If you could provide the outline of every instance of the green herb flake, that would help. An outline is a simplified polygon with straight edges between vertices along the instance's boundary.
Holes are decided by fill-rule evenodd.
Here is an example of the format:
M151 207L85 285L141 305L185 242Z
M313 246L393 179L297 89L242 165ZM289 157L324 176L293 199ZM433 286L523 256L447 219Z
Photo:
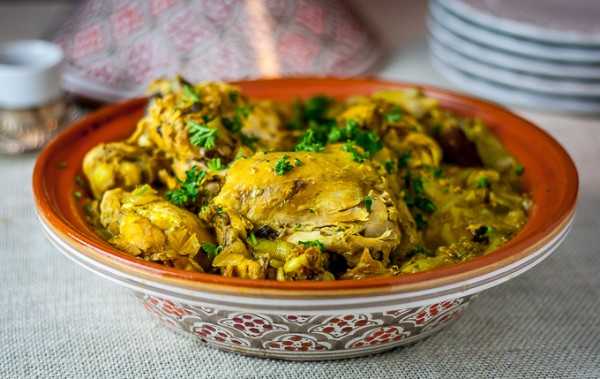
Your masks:
M490 186L490 182L488 178L484 176L482 176L478 178L476 182L476 187L479 188L489 188Z
M249 236L248 241L249 242L251 246L256 246L258 244L257 239L254 233L255 232L250 232Z
M443 177L443 171L441 167L437 167L432 169L432 174L434 178L438 179Z
M407 168L411 157L411 153L408 151L403 153L402 153L398 159L398 167L402 169L403 168Z
M317 140L315 133L313 129L308 129L302 136L299 142L294 149L295 151L318 152L324 150L324 144Z
M78 191L74 191L73 194L76 199L81 199L83 196L82 192Z
M216 141L218 133L217 129L211 128L191 120L190 119L187 123L188 130L190 141L193 145L203 148L210 151L216 147Z
M362 163L366 160L367 156L367 155L358 151L355 147L355 143L352 141L347 141L342 147L344 151L351 153L352 157L352 158L355 162Z
M195 103L200 102L200 98L194 87L188 84L184 84L183 87L183 95L193 103Z
M75 182L78 186L83 187L85 186L85 181L80 175L76 175L75 178Z
M370 211L371 213L373 202L373 198L370 196L365 196L365 198L363 199L365 207L369 213Z
M303 165L303 163L300 159L296 158L294 162L295 166L295 167L299 167Z
M523 174L525 170L524 166L520 164L517 164L514 169L515 170L515 174L519 176L523 175Z
M165 195L170 202L181 207L189 206L197 200L200 192L200 186L206 175L205 170L201 170L196 166L194 166L186 172L186 176L185 181L177 180L180 186L174 190L167 191Z
M212 261L218 255L222 252L223 248L222 246L207 242L208 243L203 243L201 247L202 249L206 254L208 258Z
M84 212L87 217L92 217L94 212L94 211L93 207L91 203L88 202L84 204L83 207Z
M427 196L422 179L418 176L414 176L408 173L404 176L404 183L406 190L404 196L404 201L413 214L418 225L417 217L422 217L421 213L430 214L434 213L437 209L435 203ZM423 221L419 223L423 226Z
M385 115L385 121L389 123L396 123L400 121L403 117L404 115L402 111L399 107L394 107L390 112Z
M305 119L309 120L313 120L320 121L324 119L328 110L329 106L334 102L332 98L322 95L317 95L306 100L304 104L304 115Z
M277 161L274 168L275 173L280 176L284 175L288 172L292 170L294 166L293 166L289 160L289 155L285 155Z
M224 165L222 164L221 159L221 158L216 157L218 158L214 158L208 161L207 166L211 171L219 171L224 169Z
M320 249L318 250L323 251L325 250L325 246L321 241L317 240L309 240L307 241L299 241L299 244L303 245L306 248L314 247Z
M389 160L384 161L384 167L386 171L388 174L392 174L394 172L395 166L393 160L387 159Z

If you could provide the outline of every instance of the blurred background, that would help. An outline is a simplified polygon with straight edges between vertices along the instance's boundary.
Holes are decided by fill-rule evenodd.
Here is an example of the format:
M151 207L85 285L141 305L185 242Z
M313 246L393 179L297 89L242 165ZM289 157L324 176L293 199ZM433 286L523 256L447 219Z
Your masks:
M347 75L375 73L390 77L425 82L437 82L429 65L416 78L410 69L421 66L427 55L425 27L426 1L338 1L292 0L270 1L210 1L162 0L140 1L78 1L54 0L42 1L27 0L23 1L0 1L0 41L30 38L48 39L60 43L66 54L65 79L67 89L96 99L112 100L137 94L151 78L180 72L191 80L224 79L291 74L324 74ZM402 55L408 59L397 60L397 55Z
M596 21L600 16L600 2L593 0L518 0L424 0L410 1L376 0L367 2L356 0L104 0L22 0L18 1L0 1L0 42L39 37L57 43L65 52L64 85L68 91L82 97L99 101L112 101L139 95L150 80L159 76L180 73L192 81L307 74L344 76L375 75L386 78L452 87L503 103L531 109L582 114L597 114L600 110L600 26Z

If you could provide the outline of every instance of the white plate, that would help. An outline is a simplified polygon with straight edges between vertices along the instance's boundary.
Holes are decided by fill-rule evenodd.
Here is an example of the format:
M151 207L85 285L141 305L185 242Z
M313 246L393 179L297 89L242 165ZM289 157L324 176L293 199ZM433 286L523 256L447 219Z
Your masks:
M596 114L600 113L600 98L595 99L591 98L584 100L566 96L553 96L536 94L513 87L497 84L469 74L461 71L442 62L436 58L432 56L432 63L435 69L451 82L467 91L500 103L523 106L529 108L548 111L559 112L567 112L589 114Z
M440 4L453 13L465 19L478 24L483 27L519 37L560 44L600 45L600 1L596 0L457 0L437 0Z
M433 0L430 4L430 15L441 25L448 30L469 40L503 50L533 57L560 61L579 62L591 62L600 63L600 48L588 48L576 47L568 45L560 45L543 43L514 37L489 30L468 22L460 18L449 12Z
M516 71L509 70L489 65L462 55L431 39L430 42L431 52L440 60L449 65L459 68L463 71L497 83L524 89L529 91L553 95L577 96L586 97L600 97L600 82L591 80L587 81L550 78L546 78Z
M443 28L436 22L430 18L428 24L431 35L440 43L470 58L496 66L504 68L527 72L533 74L564 78L596 79L600 79L600 64L596 65L574 64L563 62L532 58L503 51L494 49L462 38Z

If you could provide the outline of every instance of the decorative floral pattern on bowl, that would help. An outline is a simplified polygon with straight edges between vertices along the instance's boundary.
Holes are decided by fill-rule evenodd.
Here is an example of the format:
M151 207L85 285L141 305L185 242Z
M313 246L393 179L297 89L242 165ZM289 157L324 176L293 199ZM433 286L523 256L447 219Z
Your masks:
M460 317L472 296L464 297L423 306L371 313L349 313L338 315L315 314L311 315L244 313L222 310L201 306L182 304L141 293L135 293L148 311L155 316L164 324L174 327L179 331L196 337L209 345L220 349L234 351L256 356L270 356L279 358L300 360L342 358L378 352L415 342L438 331Z

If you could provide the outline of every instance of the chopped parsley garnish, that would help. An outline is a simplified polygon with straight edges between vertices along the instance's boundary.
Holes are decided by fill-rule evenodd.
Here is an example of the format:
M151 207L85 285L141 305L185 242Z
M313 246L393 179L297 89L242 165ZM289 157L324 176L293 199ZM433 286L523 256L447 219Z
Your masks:
M275 173L280 176L284 175L288 172L292 170L294 166L293 166L289 160L289 155L285 155L277 161L274 168Z
M193 86L188 84L184 84L183 87L183 93L185 97L185 98L189 99L192 103L200 102L200 98Z
M329 106L333 103L333 99L329 97L322 95L317 95L306 100L304 104L304 116L307 120L311 120L320 121L326 118L326 114Z
M221 161L221 158L217 158L214 158L208 161L207 166L211 171L219 171L223 169L224 169L224 167Z
M383 148L383 144L378 136L374 131L361 129L360 125L356 120L350 119L346 121L346 126L342 128L335 126L332 127L328 134L328 142L332 143L339 142L350 142L361 147L364 151L364 158L370 158ZM345 151L348 151L352 153L352 148Z
M368 212L371 212L373 203L373 200L371 196L365 196L365 198L363 200L366 208Z
M73 194L76 199L81 199L83 196L82 192L78 191L74 191Z
M325 246L321 241L317 240L310 240L308 241L299 241L299 244L303 245L306 248L314 247L320 249L318 250L323 251L325 250Z
M242 132L239 132L239 136L242 143L243 144L251 148L251 149L255 149L254 148L255 143L259 141L259 138L251 135L248 135Z
M322 124L330 124L333 120L327 117L327 111L334 100L326 96L318 95L303 101L295 101L292 105L292 113L291 118L286 127L291 130L302 130L307 128L311 123Z
M202 244L202 250L206 253L208 258L212 261L218 255L222 252L223 248L222 246L207 242Z
M194 166L186 172L186 177L184 181L178 180L179 188L172 190L166 192L166 198L175 205L182 207L188 206L196 201L200 193L200 186L206 175L205 170L201 170L196 166Z
M392 160L389 159L384 162L384 167L386 171L388 174L392 174L394 172L395 166L393 160Z
M248 135L242 132L243 124L243 120L249 116L251 112L251 106L240 106L235 109L234 117L230 118L222 118L222 120L224 127L233 133L238 135L242 144L254 149L254 145L259 139L253 136Z
M238 132L242 129L243 123L243 119L247 118L251 112L251 108L248 106L241 106L236 108L234 114L233 118L223 118L223 125L229 130L234 133Z
M324 143L320 142L317 138L313 129L308 129L301 138L299 142L295 147L295 151L318 152L324 150Z
M484 176L482 176L477 179L476 186L478 188L489 188L490 186L490 182L488 178Z
M437 168L432 168L432 174L434 178L441 178L443 175L443 171L441 167L435 167Z
M516 175L520 176L524 173L525 169L523 165L519 164L517 164L514 169Z
M294 162L295 166L298 167L299 167L303 165L303 163L300 159L296 158Z
M421 230L427 226L427 222L424 217L424 214L431 214L435 212L437 208L433 201L429 198L425 192L422 179L418 176L414 176L409 173L407 173L404 177L405 190L404 201L413 215L418 230Z
M385 120L389 123L395 123L399 121L403 118L404 112L398 107L394 107L390 112L385 115Z
M310 120L308 124L310 126L301 137L298 143L295 147L296 151L318 152L323 150L328 143L345 143L344 150L351 153L355 161L362 162L366 159L370 158L383 148L383 144L379 137L374 131L362 129L356 120L350 119L346 121L346 125L342 127L337 125L334 120L325 119L320 121ZM362 151L358 151L355 146L361 147Z
M248 242L249 242L251 246L256 246L258 243L255 235L254 232L251 232L249 235Z
M85 180L80 175L76 175L75 178L75 180L76 184L82 187L86 186L85 185Z
M403 168L407 168L411 157L411 153L408 151L403 153L402 153L398 159L398 167L402 169Z
M213 150L216 146L216 140L218 133L217 129L211 128L191 120L190 119L187 123L190 141L195 146L203 148L207 150Z
M362 153L355 148L355 143L352 141L347 141L342 147L344 151L349 152L352 156L352 158L355 162L362 163L367 159L368 155L364 153Z

